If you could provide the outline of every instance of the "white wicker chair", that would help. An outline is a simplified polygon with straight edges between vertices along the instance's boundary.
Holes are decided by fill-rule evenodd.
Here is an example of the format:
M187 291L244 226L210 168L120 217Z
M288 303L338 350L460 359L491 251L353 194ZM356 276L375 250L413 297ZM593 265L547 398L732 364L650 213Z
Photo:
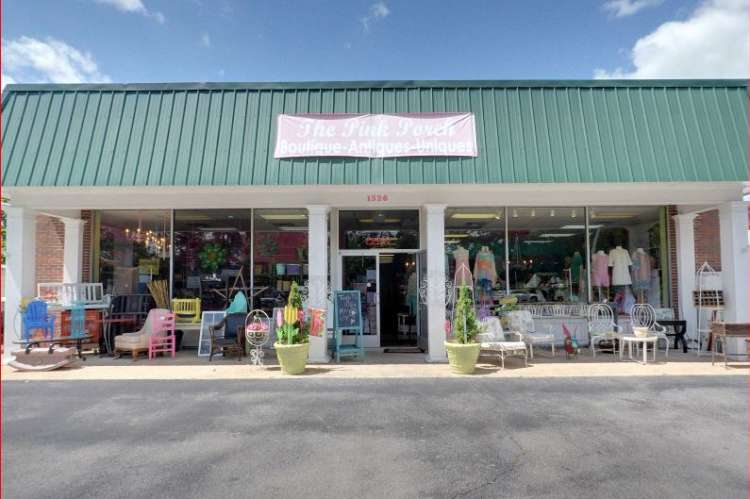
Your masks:
M588 310L588 325L590 341L590 347L595 358L597 351L609 351L616 354L616 341L620 337L621 329L614 321L614 316L611 308L605 304L591 304ZM611 342L612 346L608 348L603 348L599 345L605 342Z
M656 310L649 304L637 304L632 307L630 314L631 327L647 327L650 334L657 336L656 346L660 342L658 341L663 340L666 346L665 353L665 357L668 358L669 346L669 338L666 333L666 328L658 323L656 319Z
M520 333L523 340L529 345L530 358L534 360L534 345L550 345L553 357L555 354L555 339L554 334L548 333L541 333L537 332L532 315L529 311L523 310L510 312L508 314L512 331Z
M521 334L515 332L507 334L515 335L518 339L515 341L510 341L506 339L506 333L503 330L500 321L497 317L488 317L481 321L480 326L482 332L477 335L477 339L480 343L480 355L496 356L500 361L502 370L504 369L505 358L512 355L519 356L523 356L525 362L525 366L528 367L528 352L526 344L522 339Z

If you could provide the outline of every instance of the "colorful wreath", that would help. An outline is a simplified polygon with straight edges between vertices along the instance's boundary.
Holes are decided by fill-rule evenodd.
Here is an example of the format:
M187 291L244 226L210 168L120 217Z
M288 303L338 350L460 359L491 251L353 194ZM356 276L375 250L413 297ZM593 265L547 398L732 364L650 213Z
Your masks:
M217 243L207 243L202 248L198 256L199 256L202 269L208 272L215 273L224 262L226 257L226 251L222 246Z

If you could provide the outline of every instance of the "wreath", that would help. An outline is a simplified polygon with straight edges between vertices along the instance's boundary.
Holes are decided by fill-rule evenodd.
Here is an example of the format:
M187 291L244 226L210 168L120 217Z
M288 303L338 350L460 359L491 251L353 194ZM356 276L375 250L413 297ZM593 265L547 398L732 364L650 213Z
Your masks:
M217 243L207 243L202 248L198 255L202 269L208 272L215 273L224 262L226 257L226 251L222 246Z

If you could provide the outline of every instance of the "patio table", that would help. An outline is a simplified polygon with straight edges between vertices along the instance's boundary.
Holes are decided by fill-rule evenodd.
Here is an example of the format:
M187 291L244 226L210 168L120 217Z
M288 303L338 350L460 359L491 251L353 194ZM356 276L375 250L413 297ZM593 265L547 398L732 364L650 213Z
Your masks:
M656 362L656 348L658 337L656 336L648 336L640 337L632 335L619 335L620 345L620 350L619 357L622 361L625 345L626 343L628 346L628 355L629 359L646 364L648 363L648 343L652 344L653 350L653 362ZM643 351L643 358L642 362L633 357L633 346L634 342L637 345L642 343Z

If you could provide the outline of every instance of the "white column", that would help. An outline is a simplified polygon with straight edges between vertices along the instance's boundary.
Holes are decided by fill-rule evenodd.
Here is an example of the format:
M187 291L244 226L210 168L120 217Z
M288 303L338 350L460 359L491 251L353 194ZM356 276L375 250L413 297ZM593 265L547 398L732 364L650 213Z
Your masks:
M327 299L329 282L328 275L328 217L329 207L324 205L307 205L308 215L308 262L309 270L308 281L309 305L318 308L327 308ZM330 362L327 350L327 339L325 335L321 337L310 337L309 362Z
M85 225L85 221L80 219L60 218L64 224L64 252L63 275L63 282L68 283L76 283L80 282L81 278L83 247L83 232Z
M444 228L445 205L429 204L424 206L424 215L421 221L426 229L425 235L427 266L427 309L428 349L427 362L443 362L447 361L444 344L445 338L445 312L446 308L444 283L445 279L445 261Z
M725 303L724 320L728 322L748 323L748 204L744 202L731 202L720 205L719 212L722 276Z
M695 253L694 221L696 217L696 213L677 214L673 217L676 223L678 284L678 302L681 319L687 321L687 336L691 338L697 338L696 327L697 312L693 302L693 292L696 288L695 277L696 268Z
M4 284L5 288L4 329L4 347L3 364L11 359L11 351L18 348L13 342L21 332L21 323L20 316L17 312L23 297L35 297L35 235L36 215L34 211L19 207L8 207L6 211L7 220L6 235L6 264Z

